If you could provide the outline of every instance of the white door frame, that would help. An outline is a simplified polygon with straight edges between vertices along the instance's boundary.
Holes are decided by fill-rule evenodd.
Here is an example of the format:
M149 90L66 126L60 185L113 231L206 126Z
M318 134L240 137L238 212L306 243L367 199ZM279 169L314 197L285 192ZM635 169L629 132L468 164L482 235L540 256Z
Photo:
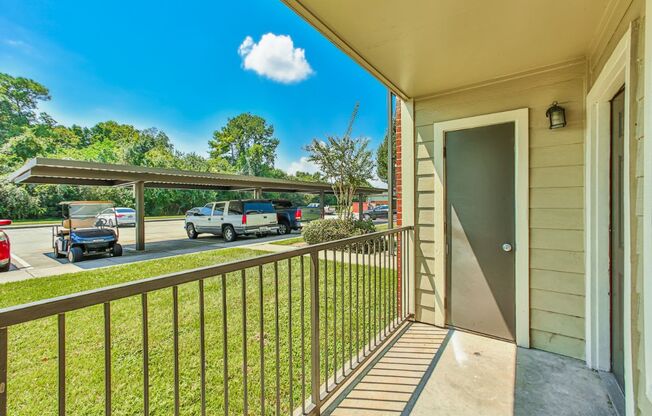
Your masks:
M624 181L624 237L625 241L624 254L624 348L625 393L628 411L633 405L631 331L631 288L630 195L629 164L630 152L630 87L631 27L617 45L586 98L586 120L587 126L585 152L585 207L586 329L586 363L591 368L606 371L611 370L610 268L610 159L611 137L611 100L624 85L625 89L625 117L624 170L626 177Z
M514 150L515 164L515 280L516 344L521 347L530 348L529 289L529 112L527 108L515 110L471 117L443 122L434 123L435 163L435 176L436 206L441 208L435 210L435 222L438 227L439 234L435 239L435 253L445 253L446 236L444 231L445 217L445 176L443 152L446 132L512 122L515 124L515 146ZM443 258L439 263L439 277L434 286L442 288L442 299L446 292L447 259ZM437 325L445 326L445 311L438 311L435 316Z

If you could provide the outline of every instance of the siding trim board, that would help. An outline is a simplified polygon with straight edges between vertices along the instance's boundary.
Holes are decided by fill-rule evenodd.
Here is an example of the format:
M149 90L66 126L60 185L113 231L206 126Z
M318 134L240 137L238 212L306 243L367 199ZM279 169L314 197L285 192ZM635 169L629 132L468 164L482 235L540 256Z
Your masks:
M514 151L515 163L515 273L516 344L529 349L530 343L529 251L529 188L530 184L529 173L529 110L525 108L515 110L507 111L434 123L435 172L432 177L436 195L435 224L439 230L433 245L435 253L445 253L445 244L446 238L444 230L445 218L445 184L443 156L444 137L446 132L511 122L515 124L515 147ZM438 263L439 269L434 285L442 297L446 292L446 260L443 255ZM446 314L444 310L435 310L435 324L444 326ZM424 191L432 189L427 187L417 187L417 191Z
M609 234L610 214L610 167L611 107L610 100L625 84L625 117L624 172L630 172L630 151L629 144L631 117L630 107L632 82L631 71L632 29L631 25L612 53L586 98L586 116L587 120L585 158L586 163L585 170L586 181L585 196L585 222L586 226L585 239L586 254L585 258L586 280L586 363L591 368L607 371L611 370L610 270L610 238ZM625 394L627 413L633 414L634 405L632 349L631 340L632 333L631 324L631 248L630 181L625 179L624 184L624 246L625 256L624 275L624 340Z
M650 255L650 247L652 247L652 181L648 178L652 178L652 145L648 144L643 146L643 177L648 179L643 181L643 239L641 252L645 249L649 252L647 256L642 255L643 273L639 273L639 279L645 277L647 281L643 282L643 332L644 356L645 392L648 400L652 402L652 282L650 278L652 274L652 255ZM644 77L645 81L644 90L644 115L639 114L648 123L644 123L644 137L652 139L652 81L652 33L652 25L646 17L644 46L645 44ZM652 10L652 0L645 0L645 11Z

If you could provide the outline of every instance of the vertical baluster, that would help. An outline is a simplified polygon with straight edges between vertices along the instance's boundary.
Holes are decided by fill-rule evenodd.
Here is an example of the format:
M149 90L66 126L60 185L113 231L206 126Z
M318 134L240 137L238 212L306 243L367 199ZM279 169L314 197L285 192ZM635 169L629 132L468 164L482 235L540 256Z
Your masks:
M175 416L179 416L180 406L179 374L179 340L178 331L179 327L178 314L178 286L173 286L173 324L174 366L174 412Z
M311 392L312 402L315 407L315 414L319 415L321 406L320 393L320 386L321 382L320 369L321 360L320 355L320 324L319 269L319 251L311 253L310 284L310 300L311 354Z
M373 334L374 344L374 348L377 344L378 326L378 308L379 304L378 299L378 273L379 269L378 264L378 248L379 244L376 238L374 241L374 262L373 281L374 289L373 287L374 306L373 329L374 333Z
M355 245L356 257L356 273L355 271L356 279L356 323L356 364L359 363L360 340L359 333L359 320L360 316L359 301L359 282L360 284L359 275L359 250L360 246L357 244Z
M247 320L246 297L246 271L244 268L241 272L241 293L242 315L242 336L243 358L242 368L243 374L243 414L248 415L248 365L247 342Z
M290 414L291 416L294 409L293 392L293 356L292 333L292 258L288 258L288 336L289 358L289 404Z
M393 266L393 255L392 236L391 234L387 237L389 245L389 250L387 256L387 290L386 294L387 304L387 309L386 313L387 319L387 328L388 333L391 333L392 327L392 314L393 276L394 271Z
M199 308L200 342L200 406L201 416L205 416L206 412L206 365L205 342L205 312L204 279L198 281Z
M105 361L104 366L105 376L104 374L105 388L105 415L111 415L112 404L111 389L111 377L112 373L111 368L112 368L111 361L111 322L110 303L105 301L104 306L104 357Z
M404 295L405 297L404 283L406 279L406 274L405 267L406 263L405 248L405 231L403 231L401 235L401 294L401 320L402 322L405 318L404 308L405 306Z
M373 240L368 243L368 269L367 300L367 329L368 331L366 343L368 346L368 352L371 352L372 330L372 317L373 313L372 298L372 260Z
M410 312L410 304L411 300L410 295L410 279L411 281L410 274L410 240L409 242L410 234L408 230L407 235L407 242L406 257L407 255L406 264L407 268L406 277L406 290L407 298L406 296L407 303L406 301L407 313L409 316Z
M143 360L143 415L148 416L149 414L149 351L148 320L148 306L147 293L143 293L141 296L142 316L142 338Z
M305 414L305 394L306 388L305 369L305 294L304 281L305 277L304 260L303 254L300 258L300 291L301 295L300 300L300 308L301 330L301 382L302 386L301 393L302 413Z
M341 337L341 358L342 374L342 378L344 378L345 370L345 347L344 349L345 341L345 310L344 279L345 275L344 264L344 248L342 247L340 251L341 255L340 254L341 265L340 263L341 274L340 272L341 278L340 292L341 302L341 331L340 329Z
M279 334L280 330L279 323L279 306L278 273L278 263L274 261L274 279L275 301L275 346L276 382L276 414L280 416L280 351Z
M391 249L389 246L389 237L388 235L383 238L383 243L387 245L383 251L384 257L384 263L383 286L383 304L384 302L383 317L384 321L383 325L385 336L387 336L388 325L389 323L388 314L389 310L388 299L389 268L388 269L389 261L389 254L391 253Z
M386 270L384 266L384 260L386 251L385 248L385 236L382 236L379 242L380 249L379 254L379 275L378 273L379 281L379 342L382 341L384 334L384 292L384 275Z
M367 274L366 271L366 260L368 248L368 242L364 241L362 244L362 310L362 351L363 358L365 354L367 342L366 343L367 327L367 297L366 286L367 288L366 279Z
M261 370L260 375L260 386L261 414L264 415L265 413L265 370L264 355L265 357L264 349L265 345L264 326L263 292L263 266L259 264L258 271L258 286L259 326L260 366Z
M66 412L66 359L65 355L66 351L65 324L65 314L61 313L58 316L58 412L60 416L64 416Z
M226 274L221 274L221 292L222 300L221 304L222 308L222 332L223 354L223 365L224 411L224 415L228 416L229 411L228 372L228 357L227 332L228 328L227 311L226 300L227 302L226 293Z
M391 253L390 251L391 267L391 284L390 297L391 301L390 310L390 315L392 331L394 329L396 321L396 278L397 276L396 259L397 254L395 244L395 234L391 234L390 239Z
M351 247L349 244L348 249L348 261L349 283L349 348L350 368L351 370L353 365L352 356L352 347L353 343L352 328L353 324L352 315L353 304L352 303L352 260Z
M0 328L0 415L7 415L7 396L8 382L7 378L8 368L7 358L8 354L8 331L6 327L2 327L4 328Z
M337 322L337 264L336 251L334 248L332 252L333 256L333 351L334 349L333 358L333 367L334 383L337 383Z
M328 333L329 335L328 326L328 260L328 250L324 250L324 317L324 340L325 346L324 350L325 366L326 392L329 392L329 385L328 381L329 373L329 350Z

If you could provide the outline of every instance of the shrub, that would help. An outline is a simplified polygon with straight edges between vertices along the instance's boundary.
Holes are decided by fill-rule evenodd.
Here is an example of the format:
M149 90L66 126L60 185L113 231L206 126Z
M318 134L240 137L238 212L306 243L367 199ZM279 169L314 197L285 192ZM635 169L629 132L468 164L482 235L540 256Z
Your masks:
M4 181L0 183L0 218L15 219L19 219L32 218L42 214L43 210L40 205L38 198L34 196L24 187L19 187Z
M302 233L305 241L309 244L315 244L342 239L350 237L369 233L375 231L375 226L371 221L344 219L319 219L311 222L304 226Z

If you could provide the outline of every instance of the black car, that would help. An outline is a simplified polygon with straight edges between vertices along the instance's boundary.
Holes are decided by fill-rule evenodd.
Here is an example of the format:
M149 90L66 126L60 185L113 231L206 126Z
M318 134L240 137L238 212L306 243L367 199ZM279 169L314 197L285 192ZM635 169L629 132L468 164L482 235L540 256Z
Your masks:
M370 220L375 220L381 218L388 218L389 209L388 205L380 205L372 209L363 211L363 219Z

